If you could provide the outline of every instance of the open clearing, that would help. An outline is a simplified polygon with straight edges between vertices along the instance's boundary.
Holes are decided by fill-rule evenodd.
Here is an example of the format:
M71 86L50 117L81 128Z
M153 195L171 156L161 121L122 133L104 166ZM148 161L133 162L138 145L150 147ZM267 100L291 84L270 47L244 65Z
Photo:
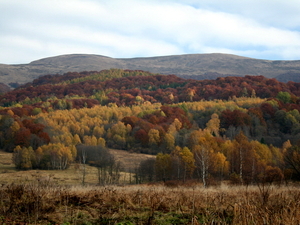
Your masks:
M34 170L20 171L16 170L14 165L12 161L12 153L8 153L0 150L0 184L16 183L20 183L29 182L37 180L48 180L57 184L71 185L82 184L82 165L74 163L68 169L64 170ZM130 153L126 151L120 150L110 149L110 152L114 155L116 160L121 162L126 172L122 172L120 182L126 184L133 180L132 173L137 166L138 166L140 162L148 158L155 158L155 156L151 155L134 153ZM97 175L97 168L86 165L86 180L85 178L87 184L98 184Z

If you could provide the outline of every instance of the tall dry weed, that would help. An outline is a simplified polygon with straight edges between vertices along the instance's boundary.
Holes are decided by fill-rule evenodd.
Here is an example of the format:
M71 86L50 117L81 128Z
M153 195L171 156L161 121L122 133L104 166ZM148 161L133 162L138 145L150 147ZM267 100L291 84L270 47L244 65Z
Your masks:
M37 181L32 183L3 185L0 189L0 223L13 224L11 223L52 224L126 224L232 224L284 224L289 225L300 224L300 191L298 187L286 186L279 187L271 186L265 194L258 186L238 187L225 186L206 188L198 185L169 187L160 185L156 186L137 185L133 186L108 186L104 187L94 186L59 186L47 181Z

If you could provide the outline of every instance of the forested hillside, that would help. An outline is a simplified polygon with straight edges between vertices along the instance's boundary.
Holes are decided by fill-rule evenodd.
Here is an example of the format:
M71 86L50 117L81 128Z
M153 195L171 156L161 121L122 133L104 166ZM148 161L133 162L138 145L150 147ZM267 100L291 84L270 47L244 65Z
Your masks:
M291 82L285 83L259 76L233 77L224 77L213 80L196 80L180 78L174 75L162 75L141 71L113 69L97 72L68 73L63 75L44 76L0 96L0 148L14 153L14 163L18 169L66 169L71 163L76 162L83 164L87 163L98 168L102 177L111 177L104 182L118 182L118 171L127 169L117 163L106 149L111 148L157 155L156 160L150 159L138 165L135 171L137 182L197 179L201 180L205 185L226 179L236 183L250 183L260 181L276 181L300 179L300 145L298 141L300 136L300 83ZM105 180L99 178L99 184Z

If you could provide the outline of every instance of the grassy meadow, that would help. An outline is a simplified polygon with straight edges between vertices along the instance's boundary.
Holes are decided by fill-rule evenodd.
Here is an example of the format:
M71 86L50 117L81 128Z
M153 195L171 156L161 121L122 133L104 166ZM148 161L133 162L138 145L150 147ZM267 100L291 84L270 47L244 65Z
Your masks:
M205 188L199 183L191 181L184 183L169 182L165 184L122 185L116 186L97 186L96 169L87 165L86 185L81 185L81 174L79 165L73 165L65 171L41 170L16 171L11 161L11 153L0 152L0 159L0 224L7 224L128 224L253 224L282 224L289 225L300 224L300 189L295 185L285 185L277 186L265 184L250 186L229 186L224 183L220 186ZM113 154L121 161L127 159L127 165L134 165L146 156L114 150ZM128 184L130 179L128 173L123 173L123 184Z
M82 165L74 163L66 170L28 170L24 171L20 170L16 170L15 166L12 161L12 153L0 151L0 184L4 185L13 183L18 184L28 183L36 181L46 181L50 182L54 184L63 185L81 185L82 183L83 170ZM121 172L120 184L123 185L127 184L134 183L133 173L136 167L141 161L155 156L144 154L129 153L129 152L120 150L110 149L110 151L114 156L116 160L120 162L127 172ZM88 185L95 185L98 183L97 172L96 168L85 164L86 169L85 182Z

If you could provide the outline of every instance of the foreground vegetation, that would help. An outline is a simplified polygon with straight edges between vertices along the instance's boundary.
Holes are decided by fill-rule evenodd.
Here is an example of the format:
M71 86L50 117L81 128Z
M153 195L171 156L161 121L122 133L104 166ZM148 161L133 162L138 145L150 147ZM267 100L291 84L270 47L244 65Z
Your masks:
M82 171L73 164L65 170L34 170L20 171L16 170L12 162L12 153L0 152L0 179L1 183L0 192L0 223L5 224L123 224L251 224L300 224L300 190L298 185L291 183L279 186L268 183L261 183L248 186L228 185L223 181L221 185L204 188L203 183L193 180L184 182L178 181L170 181L138 185L133 185L136 181L133 173L130 181L129 174L123 173L118 185L97 186L97 168L86 165L86 184L82 186ZM127 168L132 167L150 156L141 154L129 153L125 151L111 150L115 157L124 163L123 158L129 159L127 163Z
M91 186L87 187L77 186L69 187L52 185L49 181L38 181L26 184L15 184L5 185L0 188L0 222L8 224L21 224L25 223L34 224L269 224L276 225L282 224L289 225L300 223L300 192L299 187L285 186L237 186L231 187L225 186L206 188L192 183L179 186L173 183L168 186L157 185L153 186L126 186L122 187L114 186L101 187Z

